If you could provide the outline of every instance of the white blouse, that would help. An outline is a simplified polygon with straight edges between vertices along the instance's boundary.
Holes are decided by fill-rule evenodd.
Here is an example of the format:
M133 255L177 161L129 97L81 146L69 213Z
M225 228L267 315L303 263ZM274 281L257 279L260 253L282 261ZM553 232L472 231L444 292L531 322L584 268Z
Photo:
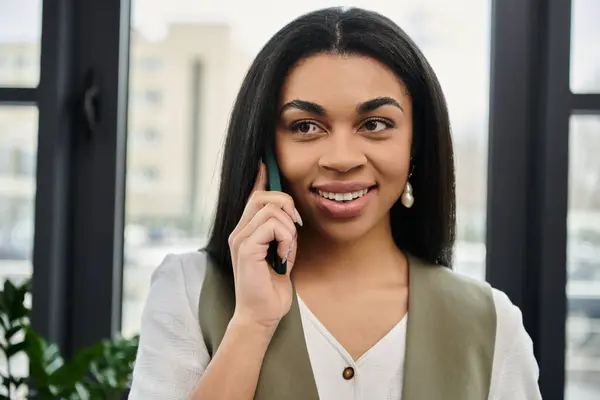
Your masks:
M170 254L153 273L150 290L142 318L140 342L129 400L189 400L191 393L198 383L210 360L198 323L198 302L205 272L206 260L204 253L196 252L176 256ZM357 400L401 400L406 328L406 316L384 337L355 362L348 353L299 298L300 312L309 356L320 400L352 399ZM487 400L537 400L541 398L538 386L538 367L534 357L532 343L522 324L521 312L504 293L494 289L493 293L497 314L497 330L490 392ZM354 378L347 380L343 378L342 371L347 367L354 368Z

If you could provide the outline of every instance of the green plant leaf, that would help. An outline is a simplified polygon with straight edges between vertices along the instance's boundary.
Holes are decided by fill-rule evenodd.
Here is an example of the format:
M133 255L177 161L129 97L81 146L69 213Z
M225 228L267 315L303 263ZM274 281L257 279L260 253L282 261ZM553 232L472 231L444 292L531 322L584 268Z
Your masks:
M46 371L48 374L52 374L56 371L60 369L64 365L64 361L60 354L60 350L57 345L51 344L44 349L44 353L43 357L45 365Z
M76 398L80 400L88 400L92 398L88 389L82 384L78 382L75 386L75 391L77 396Z
M6 320L8 319L6 313L2 312L0 315L0 326L2 329L5 332L10 329L10 323Z
M6 313L9 320L12 320L11 315L12 317L12 309L17 299L18 294L17 289L10 280L6 279L4 283L4 298L6 309Z
M26 383L27 379L26 377L15 377L9 376L7 377L3 377L3 383L4 387L8 387L9 384L13 384L14 388L18 388L22 386L22 385Z
M23 330L23 326L19 324L18 324L6 330L4 335L7 342L9 342L12 337L17 333Z
M29 358L29 378L33 383L29 393L38 400L52 399L75 400L108 399L116 398L128 385L137 351L139 340L138 335L128 339L117 335L111 340L105 340L77 352L71 360L63 360L59 348L53 344L49 344L31 328L28 319L30 311L24 304L27 296L31 289L31 279L18 287L6 280L0 295L0 327L5 330L4 338L6 343L0 343L0 347L8 358L24 350ZM11 376L1 381L6 385L19 387L26 383L26 378ZM24 341L14 344L10 343L19 332L24 332ZM0 400L7 397L0 395Z
M4 282L3 290L4 294L4 297L7 302L8 303L12 302L16 294L16 290L17 290L13 283L8 279L7 278Z
M77 352L74 358L66 362L62 367L51 374L49 378L49 383L63 387L69 387L75 389L77 383L81 381L90 370L90 366L93 360L101 356L103 351L103 346L102 342L81 350Z
M41 337L29 327L26 327L25 341L28 343L27 352L29 358L30 366L29 372L37 387L41 397L45 389L48 385L49 375L46 369L46 364L44 354L47 345L43 338Z
M26 384L28 379L27 377L21 377L13 380L13 384L14 382L15 386L20 387L22 385Z
M0 313L5 314L7 309L6 310L6 305L4 291L0 291Z
M24 297L23 299L17 298L17 302L16 302L12 305L11 314L11 321L17 321L21 320L28 315L29 311L22 302L24 301Z
M32 278L28 278L28 279L24 281L20 287L25 293L31 293L33 284Z
M28 292L29 286L26 284L16 287L9 279L4 282L4 295L5 315L10 322L19 320L26 316L28 311L24 304L25 298Z
M28 346L28 344L26 340L22 340L24 341L15 344L11 344L7 347L6 352L6 354L7 358L11 358L14 355L20 352L25 350Z

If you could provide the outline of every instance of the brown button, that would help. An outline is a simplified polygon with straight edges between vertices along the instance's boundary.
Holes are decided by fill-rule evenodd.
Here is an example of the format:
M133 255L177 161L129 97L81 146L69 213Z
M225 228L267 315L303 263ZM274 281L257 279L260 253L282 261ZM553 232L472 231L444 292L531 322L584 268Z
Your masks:
M343 377L345 380L349 380L353 378L355 373L353 368L351 367L346 367L343 371Z

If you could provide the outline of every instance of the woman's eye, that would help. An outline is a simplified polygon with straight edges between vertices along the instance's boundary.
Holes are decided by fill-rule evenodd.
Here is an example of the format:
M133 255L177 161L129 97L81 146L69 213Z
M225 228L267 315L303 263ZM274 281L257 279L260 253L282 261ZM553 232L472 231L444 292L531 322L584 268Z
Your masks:
M365 121L361 128L361 130L371 132L379 132L381 131L392 127L391 123L386 121L374 119L369 120Z
M305 134L312 134L321 132L322 130L319 126L312 122L305 121L301 121L292 125L291 130L298 133Z

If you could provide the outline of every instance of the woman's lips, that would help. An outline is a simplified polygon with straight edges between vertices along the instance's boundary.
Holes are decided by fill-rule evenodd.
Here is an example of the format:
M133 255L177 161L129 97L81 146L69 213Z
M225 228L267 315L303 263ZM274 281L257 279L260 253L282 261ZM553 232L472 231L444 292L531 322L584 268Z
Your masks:
M355 218L361 214L368 204L372 196L374 188L370 188L366 194L353 200L347 201L338 201L325 198L318 193L318 191L313 191L311 195L315 196L318 207L328 215L329 217L343 219Z

